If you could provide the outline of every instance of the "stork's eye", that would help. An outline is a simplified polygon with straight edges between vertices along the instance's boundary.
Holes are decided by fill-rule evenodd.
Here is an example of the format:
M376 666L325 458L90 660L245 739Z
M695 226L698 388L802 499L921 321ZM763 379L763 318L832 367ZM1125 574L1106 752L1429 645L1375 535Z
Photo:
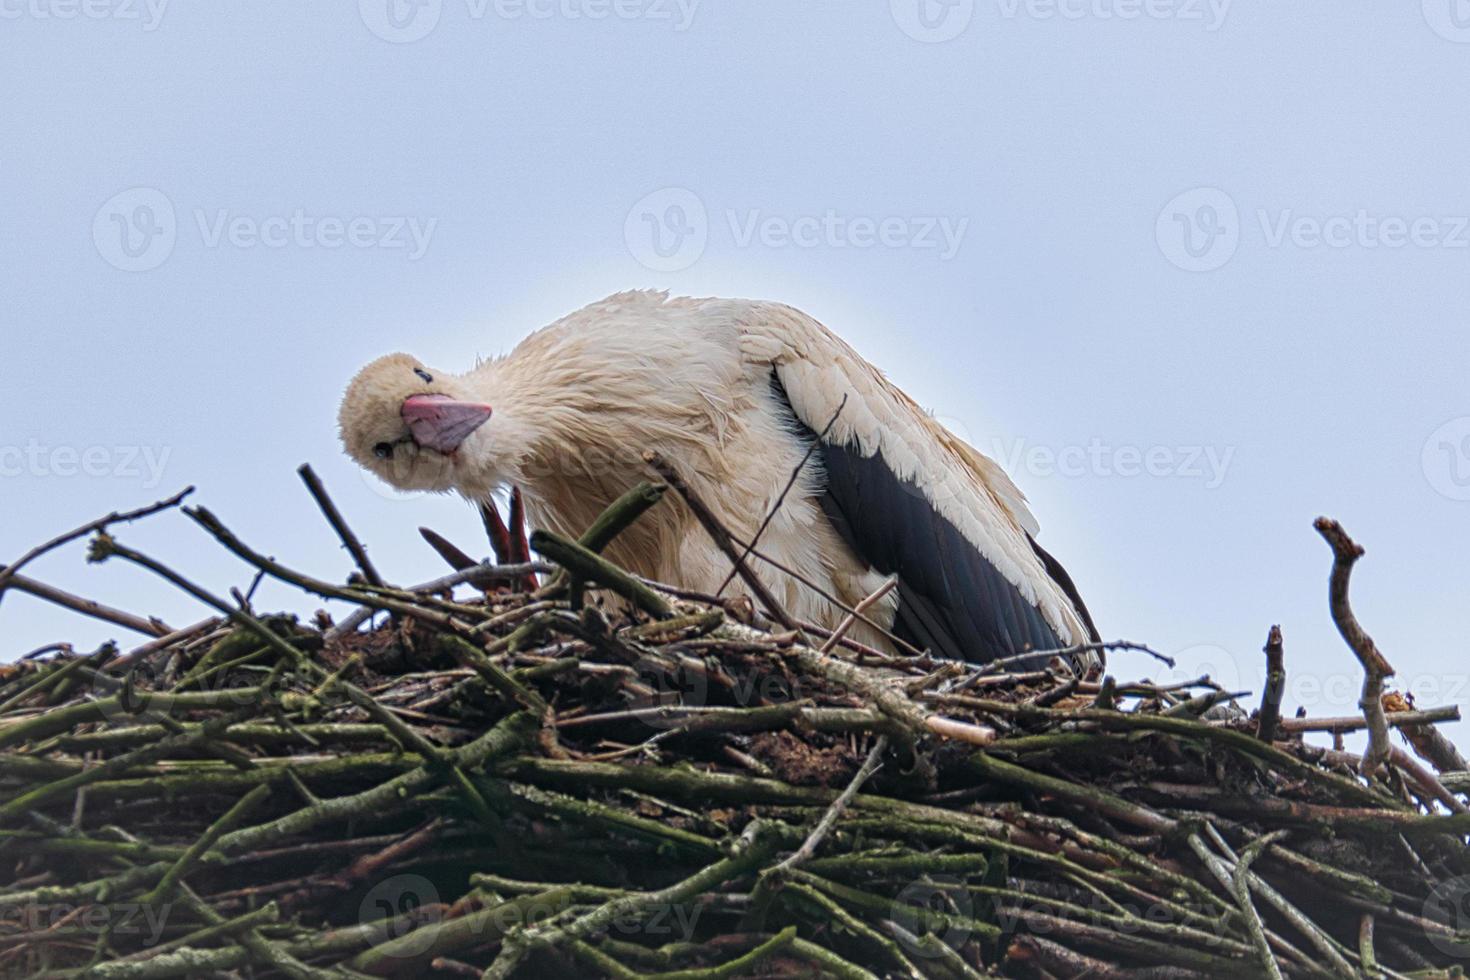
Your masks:
M432 383L433 379L432 375L421 367L414 367L414 373L426 383Z
M394 450L393 444L386 442L380 442L373 447L373 452L375 456L381 459L392 459Z

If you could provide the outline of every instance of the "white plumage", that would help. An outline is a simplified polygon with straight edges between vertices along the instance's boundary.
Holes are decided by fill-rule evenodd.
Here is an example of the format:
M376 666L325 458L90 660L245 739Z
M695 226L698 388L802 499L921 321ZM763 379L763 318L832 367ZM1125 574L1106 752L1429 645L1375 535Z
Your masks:
M1087 614L1064 571L1033 543L1037 527L1020 491L996 464L946 430L831 331L788 305L743 300L671 298L660 291L616 293L526 337L513 351L457 376L427 367L405 354L388 355L363 368L344 396L340 421L345 448L360 463L399 488L458 492L475 501L508 484L523 488L531 521L565 535L578 535L609 502L647 476L641 453L652 448L668 459L738 537L752 537L818 432L836 420L760 540L760 549L853 606L894 573L901 585L872 615L911 642L975 661L1095 639ZM726 579L731 564L682 505L665 503L614 542L608 556L638 573L700 591L713 591ZM830 628L845 614L816 592L762 561L751 564L793 615ZM884 647L885 639L871 629L857 638Z

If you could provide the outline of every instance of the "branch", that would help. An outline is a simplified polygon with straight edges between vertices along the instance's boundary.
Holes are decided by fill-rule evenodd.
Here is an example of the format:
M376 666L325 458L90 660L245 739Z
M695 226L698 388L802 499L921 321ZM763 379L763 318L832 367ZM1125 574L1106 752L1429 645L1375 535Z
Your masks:
M1353 565L1365 550L1350 538L1337 521L1320 516L1313 524L1333 550L1334 560L1329 583L1329 601L1332 617L1341 634L1364 668L1365 678L1359 705L1364 714L1369 732L1369 745L1363 756L1363 775L1370 776L1389 759L1391 747L1382 701L1384 679L1394 674L1393 668L1378 650L1372 639L1361 627L1352 611L1349 600L1349 581Z
M22 567L44 554L59 547L115 524L132 522L177 506L190 494L194 492L194 487L190 486L173 496L139 509L127 512L113 512L103 517L80 526L28 551L14 563L0 569L0 599L7 587Z

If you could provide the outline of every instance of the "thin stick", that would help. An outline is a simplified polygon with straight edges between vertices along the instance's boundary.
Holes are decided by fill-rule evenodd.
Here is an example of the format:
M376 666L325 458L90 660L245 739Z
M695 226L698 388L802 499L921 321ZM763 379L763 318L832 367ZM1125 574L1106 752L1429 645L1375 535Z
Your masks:
M318 506L368 582L378 587L386 584L369 559L365 547L348 525L310 464L302 464L298 469L298 473Z
M791 473L785 485L763 519L741 556L741 561L748 559L765 531L779 510L818 446L822 444L845 407L849 395L844 393L838 407L819 434L812 441L801 459ZM737 573L738 565L731 569L714 594L717 598L721 596Z
M717 546L732 561L734 568L773 618L788 630L795 632L803 644L807 643L804 632L797 621L789 615L763 582L750 569L735 548L729 531L719 519L687 484L674 467L656 452L648 451L643 454L644 461L670 486L678 493Z
M879 735L864 762L842 793L830 805L816 826L798 849L772 869L772 873L779 875L794 869L814 855L816 851L863 785L881 767L883 755L887 748L888 740L886 735Z
M136 510L125 512L115 512L80 526L28 551L16 561L0 570L0 598L21 568L42 555L68 543L118 523L129 523L177 506L190 494L194 492L194 486L189 486L173 496Z
M890 577L872 593L860 602L821 646L819 652L828 653L839 644L847 632L858 622L861 615L883 598L898 585L897 575Z
M8 584L15 589L91 617L149 636L158 637L170 633L171 627L156 618L144 618L62 590L23 575L14 575Z
M1339 733L1360 730L1367 726L1367 721L1362 716L1335 716L1318 718L1282 718L1278 724L1278 731L1282 733L1323 732ZM1448 705L1429 709L1400 712L1386 712L1386 721L1390 727L1404 727L1431 723L1457 721L1462 717L1458 705Z

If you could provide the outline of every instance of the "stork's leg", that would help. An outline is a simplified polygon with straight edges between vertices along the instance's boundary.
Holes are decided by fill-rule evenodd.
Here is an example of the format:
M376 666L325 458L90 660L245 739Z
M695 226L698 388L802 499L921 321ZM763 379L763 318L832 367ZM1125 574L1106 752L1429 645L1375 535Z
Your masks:
M497 564L509 564L513 562L510 532L499 514L498 509L492 500L484 500L479 503L480 514L488 536Z
M519 487L512 487L510 502L509 525L510 546L514 556L511 561L518 563L531 562L531 555L526 527L524 500ZM539 582L534 572L527 572L522 582L522 590L534 592L539 586Z

